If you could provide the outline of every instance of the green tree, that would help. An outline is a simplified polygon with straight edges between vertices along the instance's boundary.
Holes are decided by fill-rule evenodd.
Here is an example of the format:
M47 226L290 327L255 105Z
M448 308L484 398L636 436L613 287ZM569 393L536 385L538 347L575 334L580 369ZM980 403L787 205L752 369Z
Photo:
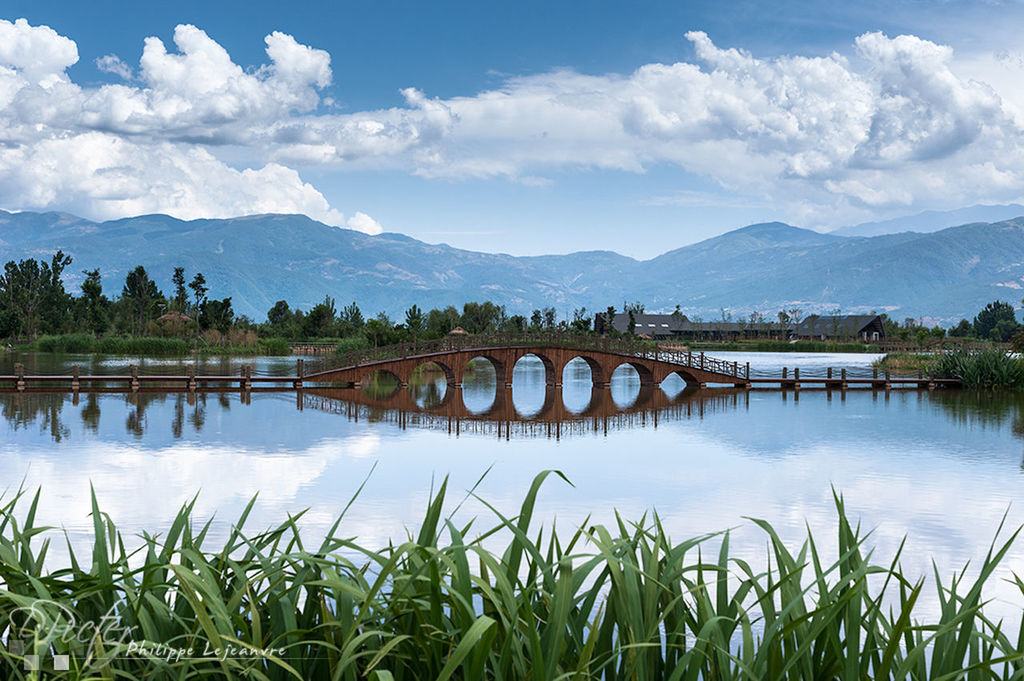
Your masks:
M313 307L305 317L303 324L303 332L308 337L321 337L329 335L335 323L336 312L335 301L329 296L325 296L325 300Z
M966 319L961 319L959 323L950 329L948 333L950 337L967 337L972 335L974 328L971 322Z
M64 288L62 278L63 271L73 260L59 249L49 263L31 259L7 262L0 278L0 308L11 311L6 314L5 325L9 326L15 323L30 339L39 334L41 321L46 331L57 331L68 317L71 300Z
M555 328L557 319L557 313L554 307L545 307L542 312L544 321L544 328L548 330Z
M339 327L340 335L347 337L359 333L362 329L365 322L360 309L354 300L352 303L344 308L340 314Z
M521 315L511 315L506 322L506 330L513 333L522 333L526 331L527 325L527 321L525 317Z
M268 323L273 327L282 328L291 320L293 316L288 304L285 300L279 300L274 305L267 313Z
M1014 331L1017 324L1013 307L1008 303L997 300L987 304L983 310L978 313L973 322L974 330L974 335L978 338L986 339L993 338L992 332L1001 322L1005 322L997 335L1002 337L1005 331L1012 326ZM1006 337L1012 334L1012 329Z
M447 334L459 324L460 316L455 307L450 305L442 309L432 309L427 313L426 322L426 331L430 338L439 338Z
M222 333L227 333L233 325L234 319L234 315L231 296L221 300L213 299L208 299L204 301L198 320L200 328L207 329L214 329Z
M424 317L421 309L415 304L405 311L405 327L411 335L413 342L416 342L420 331L424 322Z
M194 304L193 311L193 315L196 320L195 329L196 340L198 343L198 337L200 325L198 319L207 298L208 289L205 278L201 272L197 272L188 286L193 295Z
M188 286L193 295L194 306L193 309L197 316L203 305L207 298L208 289L205 278L202 273L197 272Z
M89 330L95 334L100 334L106 331L109 326L109 320L107 312L108 302L102 293L101 275L99 269L89 271L85 270L81 271L86 277L80 287L82 295L82 300L85 310L84 318Z
M172 283L174 287L174 292L173 305L175 310L184 313L186 308L188 299L185 281L185 272L184 267L174 267L172 278Z
M501 321L503 313L499 307L490 301L486 301L482 303L470 302L464 304L460 324L467 332L474 334L482 333L495 330Z
M578 333L584 333L590 331L591 320L585 307L582 307L574 310L571 324L571 328Z
M155 283L148 275L144 267L139 265L127 275L121 296L122 302L127 308L136 322L136 333L141 335L145 332L147 321L152 317L163 297Z
M540 309L534 309L531 314L530 323L530 329L534 331L540 330L543 326L543 315Z

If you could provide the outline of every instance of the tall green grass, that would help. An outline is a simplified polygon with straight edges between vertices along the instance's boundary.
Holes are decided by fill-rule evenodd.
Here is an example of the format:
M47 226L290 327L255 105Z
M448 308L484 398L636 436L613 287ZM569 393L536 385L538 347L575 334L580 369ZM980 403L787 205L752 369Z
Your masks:
M91 335L83 333L75 334L51 335L42 336L29 346L30 350L42 352L59 353L83 353L90 352L95 341Z
M958 349L940 356L935 368L936 377L958 379L965 388L1004 388L1019 389L1024 387L1024 363L1016 357L1002 350L994 348L972 351Z
M45 678L94 679L150 679L529 680L579 679L696 681L763 679L818 681L830 679L1016 679L1024 677L1024 631L1011 632L985 615L982 590L1018 533L989 551L972 582L961 573L929 592L921 578L900 573L898 555L878 564L864 547L865 535L848 520L841 498L837 497L837 552L827 558L811 535L798 547L787 546L765 520L753 520L765 535L770 569L761 572L732 554L729 533L673 542L657 515L562 533L532 527L537 492L549 472L537 476L514 518L490 507L495 520L490 526L458 525L445 515L447 484L440 485L416 533L381 548L364 547L345 534L340 518L322 542L307 547L297 528L298 515L267 532L243 533L251 502L222 546L206 547L209 525L194 525L192 503L183 507L164 536L143 535L141 548L133 551L93 498L94 545L90 556L72 556L69 568L47 569L48 531L34 522L39 497L0 508L0 619L3 639L27 641L26 654L69 654L71 669ZM278 650L270 657L207 659L129 656L129 646L142 640L201 651L208 644ZM80 624L109 616L116 625L67 640L54 639L55 625L71 616ZM24 668L24 656L5 651L0 658L8 679L40 678ZM917 615L926 600L937 615L922 621ZM716 556L705 544L711 537L720 543Z
M52 336L43 336L29 346L29 350L41 352L64 353L92 353L116 355L153 356L180 356L189 354L192 350L192 340L188 338L160 337L154 336L132 337L122 337L114 336L96 339L88 334L65 334ZM278 338L259 339L257 344L248 346L223 345L219 346L204 346L197 349L200 354L243 355L287 355L291 353L290 345L287 340Z

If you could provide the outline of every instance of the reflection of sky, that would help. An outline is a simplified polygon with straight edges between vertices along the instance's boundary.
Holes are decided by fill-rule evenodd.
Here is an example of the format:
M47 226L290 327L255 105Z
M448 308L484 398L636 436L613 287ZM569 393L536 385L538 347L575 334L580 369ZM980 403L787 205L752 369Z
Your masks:
M253 493L260 495L250 526L253 531L280 522L287 514L310 508L304 524L312 534L327 527L375 465L374 472L343 526L343 532L375 548L419 522L432 484L450 474L453 504L491 466L478 492L506 513L514 513L532 478L543 469L561 469L576 487L552 479L542 492L536 518L569 529L592 513L594 522L611 522L613 508L632 519L655 507L676 539L743 524L743 515L768 519L790 542L802 538L806 520L828 546L834 534L831 486L844 493L849 509L870 529L881 560L892 554L904 534L910 535L903 563L913 574L928 574L933 556L945 574L969 560L978 562L1008 506L1012 525L1024 521L1024 476L1021 472L1020 405L1013 403L987 408L986 403L951 393L850 391L845 396L810 390L799 395L754 391L734 408L718 406L699 417L660 420L658 425L562 439L501 439L374 423L296 406L295 394L253 394L249 405L235 395L210 395L191 406L175 395L132 403L123 395L107 395L73 405L69 396L0 396L5 415L0 468L6 488L42 486L41 521L66 527L78 542L89 536L88 485L94 483L102 506L128 535L165 528L177 508L197 491L199 519L217 515L214 538L219 538ZM543 372L527 362L512 391L520 412L543 399ZM566 372L563 399L569 404L589 392L585 365ZM737 555L760 562L765 544L760 539L733 543ZM493 384L467 382L466 392L487 408L494 396ZM628 402L635 394L628 375L611 388ZM1024 542L1005 564L1004 576L1024 562ZM460 513L487 515L480 503L468 502ZM993 581L993 595L1008 599L1014 591ZM63 435L56 444L47 418L59 420ZM755 539L756 532L744 525L739 538Z

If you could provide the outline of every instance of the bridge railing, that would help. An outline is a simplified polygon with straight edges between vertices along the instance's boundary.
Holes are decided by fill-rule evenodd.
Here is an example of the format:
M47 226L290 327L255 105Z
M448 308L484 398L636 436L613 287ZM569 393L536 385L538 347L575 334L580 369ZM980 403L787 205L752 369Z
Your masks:
M699 353L677 350L666 350L653 343L631 337L617 338L582 336L554 333L450 335L443 338L350 351L307 362L305 371L307 375L366 364L459 351L523 347L541 347L603 352L629 357L659 360L738 378L746 378L749 370L745 367Z

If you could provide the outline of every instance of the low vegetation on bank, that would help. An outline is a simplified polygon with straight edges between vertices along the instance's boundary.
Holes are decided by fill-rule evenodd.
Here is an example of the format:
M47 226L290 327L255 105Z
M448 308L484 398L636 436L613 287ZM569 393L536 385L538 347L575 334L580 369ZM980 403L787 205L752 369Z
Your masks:
M998 348L981 348L972 350L962 349L933 353L891 353L873 363L874 368L897 375L922 375L933 378L956 378L965 388L1024 390L1024 361L1019 354Z
M67 656L69 671L50 671L46 678L197 679L298 679L389 680L566 679L647 680L1021 678L1024 634L1010 631L988 614L983 592L1018 533L991 549L970 580L962 572L933 586L899 569L899 554L878 563L836 497L837 551L829 558L810 534L799 547L787 546L767 522L755 520L767 542L770 569L765 572L734 556L728 532L679 542L670 539L657 515L562 532L534 527L536 493L549 472L537 477L514 518L492 509L496 522L487 528L451 521L445 483L433 498L417 531L382 548L362 547L339 520L321 543L306 546L293 517L270 531L243 534L251 503L221 546L208 547L208 524L197 524L193 503L184 507L164 535L144 535L142 547L133 552L93 497L94 544L91 557L72 556L68 568L47 566L48 530L35 524L38 493L25 512L17 499L0 510L0 609L5 645L0 652L7 679L36 679L39 673L25 670L27 654L50 670L57 655ZM105 625L83 636L60 635L91 622Z
M283 339L259 339L253 334L238 334L238 343L227 342L211 344L207 343L196 345L193 341L177 337L143 336L110 336L96 338L88 334L78 333L42 336L25 348L30 351L56 353L90 353L126 356L183 356L191 354L258 355L288 355L291 350L290 344Z

